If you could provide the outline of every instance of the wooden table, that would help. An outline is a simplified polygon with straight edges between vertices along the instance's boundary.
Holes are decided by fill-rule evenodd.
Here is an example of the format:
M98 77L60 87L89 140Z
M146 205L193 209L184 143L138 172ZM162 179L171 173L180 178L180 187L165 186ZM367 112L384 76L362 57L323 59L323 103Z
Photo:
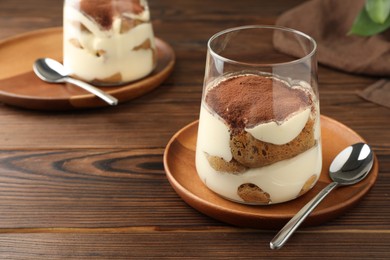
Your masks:
M229 27L250 24L273 24L277 16L304 1L300 0L254 0L236 1L214 0L208 2L193 0L149 0L155 34L170 43L176 54L176 65L173 73L161 86L146 95L116 107L68 112L43 112L20 109L0 103L0 259L56 259L173 258L269 258L322 258L385 259L390 257L390 122L390 110L361 99L356 93L374 82L376 78L353 75L320 66L319 73L321 113L341 122L356 131L371 145L379 161L379 176L375 186L360 203L346 214L323 225L300 229L280 251L269 250L269 243L277 230L263 230L234 227L208 217L188 206L174 191L167 180L163 166L163 152L171 136L182 127L198 118L204 70L207 40L212 34ZM0 0L0 39L37 29L62 26L62 0Z

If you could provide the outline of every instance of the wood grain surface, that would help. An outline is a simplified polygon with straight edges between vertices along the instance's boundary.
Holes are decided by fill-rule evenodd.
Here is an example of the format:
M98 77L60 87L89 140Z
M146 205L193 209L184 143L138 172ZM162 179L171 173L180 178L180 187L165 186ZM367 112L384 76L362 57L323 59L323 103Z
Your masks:
M371 145L379 161L379 174L375 185L360 203L345 214L322 225L300 229L280 251L269 250L269 242L278 230L247 229L228 225L206 216L187 205L175 192L166 178L163 165L163 155L166 144L179 129L198 118L204 73L207 40L212 34L229 27L250 24L273 24L280 14L305 1L301 0L252 0L236 1L214 0L209 1L187 0L149 0L155 34L173 47L176 55L176 64L173 72L161 86L145 95L115 107L63 112L39 112L0 104L0 259L199 259L235 259L239 258L252 259L278 258L295 259L390 259L390 133L390 110L362 99L356 94L379 79L344 73L324 66L319 66L319 82L321 113L337 120L355 131ZM62 25L62 0L0 0L0 40L30 31ZM23 59L19 54L15 53L15 58Z

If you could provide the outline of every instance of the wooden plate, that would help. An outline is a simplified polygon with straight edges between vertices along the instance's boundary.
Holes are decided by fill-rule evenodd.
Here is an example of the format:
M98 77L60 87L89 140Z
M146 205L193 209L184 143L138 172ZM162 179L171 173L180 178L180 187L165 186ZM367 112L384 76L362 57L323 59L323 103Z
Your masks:
M328 169L333 158L347 146L357 142L365 142L358 134L346 126L326 116L321 116L321 121L323 156L323 167L320 178L315 187L304 195L292 201L279 204L263 206L250 206L232 202L222 198L207 188L198 177L195 167L195 153L198 124L197 120L183 128L174 135L166 147L164 155L164 165L168 180L180 197L192 207L213 218L231 224L244 227L271 229L281 228L300 209L323 188L331 182L328 176ZM304 223L304 226L317 225L336 217L348 210L359 202L375 183L378 173L378 162L374 155L375 162L372 169L367 178L361 182L352 186L341 187L331 192L328 196L309 216Z
M82 89L69 84L51 84L43 82L36 76L32 70L33 62L38 58L49 57L62 62L62 27L55 27L34 31L9 38L0 42L0 102L29 109L50 110L67 110L108 106L108 104L91 94ZM111 87L101 87L101 89L118 98L119 102L124 102L140 96L152 90L158 86L169 76L173 69L175 61L174 51L167 43L156 37L157 56L158 56L156 69L148 76L140 80L127 85Z

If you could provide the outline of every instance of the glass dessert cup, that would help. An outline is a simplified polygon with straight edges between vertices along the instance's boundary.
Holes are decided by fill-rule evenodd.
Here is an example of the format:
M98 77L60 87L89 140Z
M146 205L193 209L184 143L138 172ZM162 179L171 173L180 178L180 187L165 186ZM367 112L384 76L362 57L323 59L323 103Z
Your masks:
M64 65L73 77L101 86L122 85L143 78L152 72L156 65L156 50L152 25L150 19L148 4L146 0L64 0L63 23L64 32L63 39L63 53Z
M199 177L207 187L224 198L241 203L255 205L265 205L286 202L301 196L314 186L320 175L322 163L319 102L317 80L316 43L311 37L292 29L269 26L244 26L223 31L211 37L208 43L208 48L204 83L201 104L196 152L196 167ZM285 54L279 50L278 45L281 39L294 47L294 53Z

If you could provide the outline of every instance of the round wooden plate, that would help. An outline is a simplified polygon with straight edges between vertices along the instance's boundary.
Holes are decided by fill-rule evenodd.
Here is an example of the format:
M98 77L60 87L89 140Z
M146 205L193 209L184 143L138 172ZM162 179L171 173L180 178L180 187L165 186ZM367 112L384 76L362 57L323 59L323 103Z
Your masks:
M32 70L32 66L36 58L49 57L62 62L62 27L55 27L34 31L9 38L0 42L0 102L29 109L50 110L65 110L78 109L109 106L108 104L91 94L78 87L68 84L51 84L44 82L37 77ZM140 96L152 90L158 86L169 76L173 69L175 61L174 51L167 43L156 37L157 57L157 66L151 74L144 78L126 85L109 87L101 87L101 89L118 98L119 102L124 102Z
M195 153L198 124L197 120L183 128L174 135L166 147L164 155L164 165L168 180L180 197L192 207L213 218L236 226L267 229L273 229L280 228L290 219L311 199L322 189L332 181L328 176L328 169L333 158L346 147L354 143L364 141L357 133L339 122L325 116L321 116L322 145L323 153L323 166L320 178L315 187L304 195L292 201L279 204L263 206L250 206L232 202L222 198L207 188L198 177L195 167ZM358 203L375 183L378 173L378 162L374 155L375 161L371 171L365 180L352 186L341 187L331 192L328 196L312 213L305 221L303 225L308 226L320 224L338 216Z

